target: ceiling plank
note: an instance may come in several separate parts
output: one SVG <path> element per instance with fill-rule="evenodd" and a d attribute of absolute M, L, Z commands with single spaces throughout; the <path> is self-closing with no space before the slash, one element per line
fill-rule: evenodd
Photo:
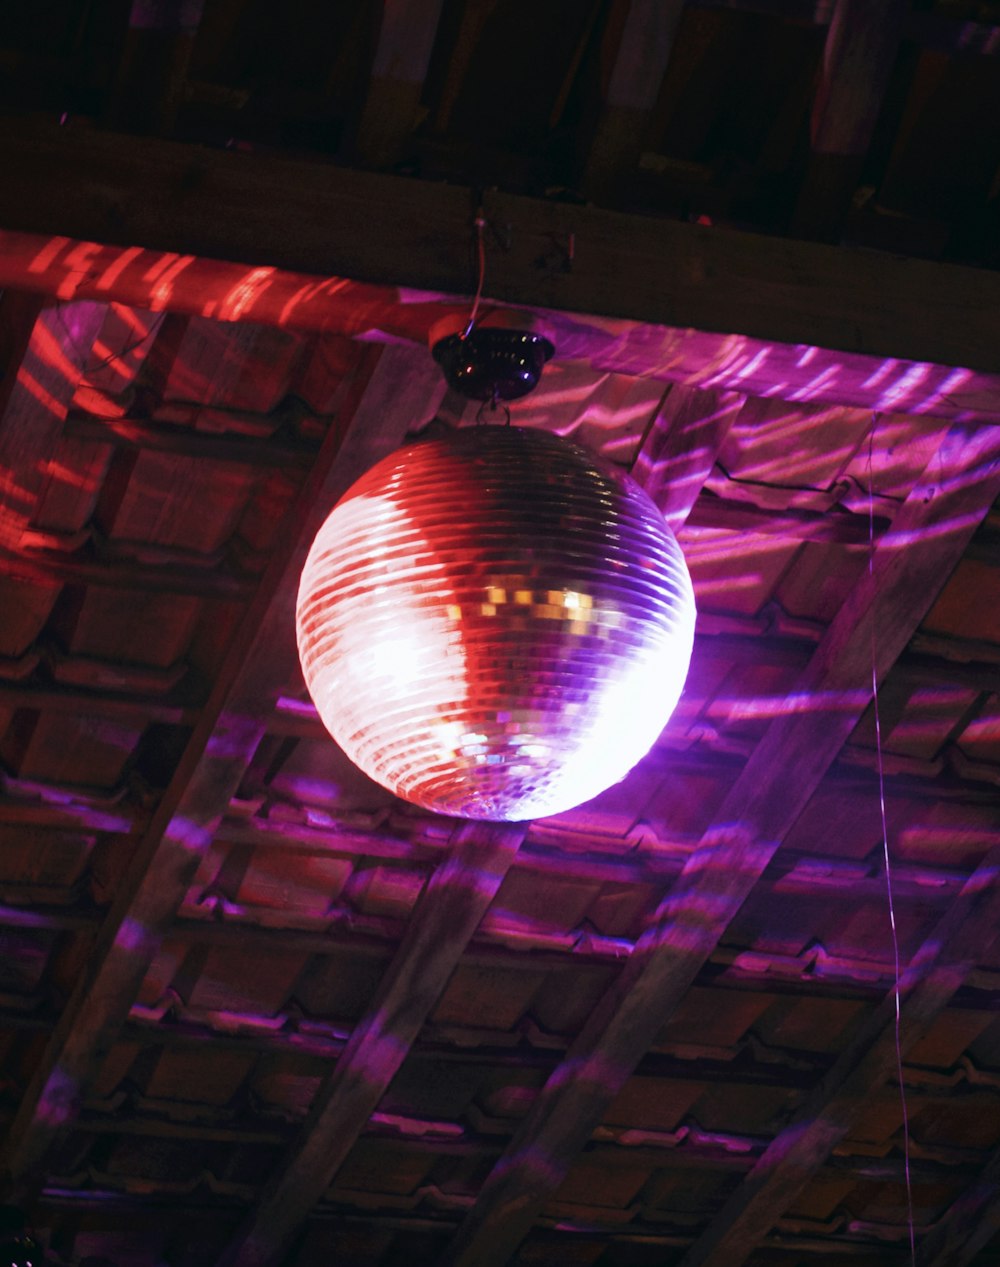
<path fill-rule="evenodd" d="M 435 870 L 420 897 L 403 938 L 364 1018 L 356 1026 L 344 1051 L 318 1093 L 303 1133 L 281 1169 L 273 1176 L 246 1225 L 220 1260 L 224 1267 L 262 1267 L 276 1261 L 314 1205 L 318 1203 L 355 1144 L 414 1043 L 423 1024 L 444 991 L 457 964 L 515 858 L 525 832 L 525 827 L 470 823 L 457 828 L 450 857 Z"/>
<path fill-rule="evenodd" d="M 63 422 L 90 360 L 92 348 L 104 322 L 105 306 L 90 302 L 48 307 L 39 311 L 36 302 L 24 295 L 3 295 L 0 338 L 13 355 L 0 386 L 0 553 L 12 555 L 15 563 L 44 492 Z"/>
<path fill-rule="evenodd" d="M 399 444 L 410 428 L 424 424 L 440 402 L 445 387 L 431 359 L 413 348 L 368 349 L 360 358 L 355 379 L 347 381 L 343 412 L 350 425 L 331 427 L 262 581 L 234 638 L 210 697 L 172 779 L 137 848 L 132 865 L 107 918 L 86 971 L 70 999 L 12 1125 L 6 1147 L 6 1165 L 17 1190 L 29 1191 L 50 1146 L 74 1117 L 81 1096 L 120 1029 L 161 940 L 264 732 L 275 702 L 294 670 L 293 612 L 299 571 L 312 539 L 331 505 L 362 471 Z M 405 396 L 398 387 L 404 376 L 409 384 Z"/>
<path fill-rule="evenodd" d="M 470 191 L 459 187 L 262 155 L 250 156 L 148 138 L 18 123 L 0 131 L 0 157 L 6 178 L 0 186 L 0 224 L 11 229 L 188 252 L 164 263 L 164 272 L 146 287 L 146 307 L 169 308 L 179 277 L 198 255 L 239 260 L 261 266 L 246 273 L 222 310 L 202 301 L 202 314 L 231 319 L 253 315 L 278 266 L 451 294 L 467 294 Z M 723 334 L 724 360 L 734 360 L 749 338 L 791 344 L 801 361 L 803 345 L 999 372 L 1000 368 L 1000 275 L 987 271 L 626 214 L 490 191 L 482 201 L 489 222 L 510 227 L 510 250 L 490 253 L 486 293 L 503 302 L 654 323 Z M 576 251 L 570 269 L 552 248 L 573 236 Z M 740 358 L 743 389 L 752 392 L 753 353 Z M 818 358 L 801 383 L 817 398 Z M 772 386 L 784 378 L 772 355 L 767 374 Z M 372 330 L 371 312 L 354 310 L 353 320 Z M 923 413 L 928 409 L 923 388 L 917 394 Z M 843 372 L 838 359 L 825 376 Z"/>
<path fill-rule="evenodd" d="M 114 126 L 131 132 L 168 135 L 174 127 L 204 6 L 204 0 L 186 0 L 181 5 L 175 0 L 132 0 L 127 32 L 108 109 L 108 117 Z"/>
<path fill-rule="evenodd" d="M 441 14 L 442 0 L 385 0 L 382 6 L 381 26 L 367 94 L 358 129 L 357 145 L 358 157 L 363 164 L 375 167 L 388 166 L 399 157 L 404 143 L 417 122 L 421 95 Z"/>
<path fill-rule="evenodd" d="M 902 36 L 910 0 L 837 0 L 828 30 L 811 116 L 811 149 L 792 221 L 793 232 L 825 241 L 836 241 L 840 236 L 882 106 Z"/>
<path fill-rule="evenodd" d="M 464 83 L 469 73 L 476 49 L 500 0 L 468 0 L 462 7 L 462 17 L 453 47 L 450 52 L 447 75 L 433 119 L 433 128 L 440 133 L 447 132 Z"/>
<path fill-rule="evenodd" d="M 501 1267 L 515 1250 L 601 1120 L 609 1104 L 677 1006 L 833 761 L 871 698 L 872 656 L 880 677 L 896 662 L 1000 490 L 1000 428 L 971 437 L 966 427 L 952 427 L 873 555 L 871 568 L 848 596 L 791 695 L 829 701 L 829 709 L 789 710 L 771 723 L 623 970 L 600 1001 L 560 1067 L 552 1075 L 486 1183 L 444 1260 L 451 1267 Z"/>
<path fill-rule="evenodd" d="M 678 531 L 687 520 L 715 463 L 728 431 L 745 406 L 745 397 L 735 392 L 705 391 L 681 385 L 673 385 L 667 390 L 633 463 L 632 473 L 660 509 L 673 531 Z"/>
<path fill-rule="evenodd" d="M 846 1135 L 896 1068 L 896 1000 L 894 991 L 873 1011 L 812 1095 L 769 1145 L 743 1183 L 680 1262 L 680 1267 L 739 1267 L 780 1218 Z M 965 883 L 960 894 L 917 951 L 900 981 L 900 1052 L 904 1058 L 951 999 L 969 972 L 1000 934 L 997 883 L 1000 872 L 1000 849 L 993 849 Z"/>
<path fill-rule="evenodd" d="M 619 202 L 623 185 L 636 170 L 647 120 L 655 104 L 673 47 L 676 28 L 685 5 L 684 0 L 626 0 L 627 11 L 622 25 L 617 27 L 619 41 L 604 100 L 587 159 L 583 184 L 588 197 L 603 204 Z"/>
<path fill-rule="evenodd" d="M 145 416 L 100 417 L 84 411 L 70 411 L 62 431 L 67 438 L 111 444 L 116 446 L 197 457 L 201 459 L 241 463 L 270 470 L 282 469 L 301 470 L 309 467 L 315 455 L 315 448 L 307 443 L 226 431 L 214 433 L 192 427 L 183 428 Z"/>
<path fill-rule="evenodd" d="M 133 246 L 123 247 L 0 229 L 0 287 L 61 298 L 115 300 L 140 308 L 228 320 L 245 319 L 303 333 L 319 333 L 393 342 L 403 339 L 425 345 L 438 321 L 467 318 L 467 303 L 410 291 L 403 300 L 397 287 L 300 273 L 272 267 L 250 268 L 242 264 Z M 939 418 L 1000 422 L 1000 375 L 916 361 L 763 340 L 752 337 L 548 311 L 543 320 L 560 356 L 589 361 L 595 369 L 626 375 L 645 375 L 706 390 L 734 390 L 747 395 L 850 405 L 926 419 L 929 427 Z M 906 261 L 915 268 L 929 267 L 927 298 L 952 293 L 957 304 L 965 270 Z M 1000 310 L 1000 292 L 992 309 L 961 308 L 961 317 L 974 344 L 987 338 Z M 894 301 L 890 296 L 886 319 L 892 315 Z M 834 259 L 841 252 L 821 248 Z"/>
<path fill-rule="evenodd" d="M 956 1199 L 945 1215 L 922 1239 L 917 1251 L 916 1267 L 967 1267 L 1000 1231 L 1000 1148 L 992 1153 L 974 1183 Z"/>
<path fill-rule="evenodd" d="M 0 573 L 14 574 L 25 579 L 57 580 L 70 584 L 98 585 L 114 588 L 132 588 L 148 592 L 176 593 L 213 598 L 248 599 L 253 593 L 254 579 L 232 568 L 188 566 L 168 560 L 151 563 L 152 549 L 143 560 L 115 553 L 105 548 L 96 552 L 78 553 L 71 549 L 23 548 L 20 553 L 0 545 Z"/>

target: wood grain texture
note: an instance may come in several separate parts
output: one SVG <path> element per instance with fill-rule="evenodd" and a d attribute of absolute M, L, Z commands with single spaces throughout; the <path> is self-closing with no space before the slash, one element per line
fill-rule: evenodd
<path fill-rule="evenodd" d="M 1000 1231 L 1000 1150 L 994 1150 L 975 1181 L 952 1205 L 945 1216 L 921 1241 L 916 1256 L 917 1267 L 967 1267 Z"/>
<path fill-rule="evenodd" d="M 738 393 L 706 391 L 677 385 L 669 388 L 645 436 L 632 468 L 632 473 L 656 503 L 675 532 L 684 524 L 697 501 L 730 427 L 745 406 L 745 398 Z"/>
<path fill-rule="evenodd" d="M 366 98 L 358 127 L 357 152 L 362 163 L 373 166 L 387 165 L 395 160 L 417 121 L 423 84 L 427 71 L 441 13 L 442 0 L 387 0 L 382 6 L 382 21 Z"/>
<path fill-rule="evenodd" d="M 681 1260 L 680 1267 L 740 1267 L 825 1162 L 896 1069 L 895 996 L 890 993 L 869 1016 L 812 1095 L 767 1148 L 745 1180 L 713 1220 L 709 1228 Z M 985 957 L 998 936 L 1000 849 L 993 849 L 966 882 L 959 895 L 914 956 L 901 978 L 900 1050 L 904 1058 L 957 991 L 978 960 Z"/>
<path fill-rule="evenodd" d="M 684 7 L 683 0 L 629 0 L 623 22 L 611 30 L 617 30 L 618 42 L 604 100 L 591 143 L 585 168 L 584 187 L 589 196 L 603 203 L 615 205 L 622 183 L 635 171 L 649 115 L 654 106 L 673 48 L 675 31 Z"/>
<path fill-rule="evenodd" d="M 409 348 L 371 349 L 360 357 L 355 377 L 345 385 L 343 406 L 349 425 L 332 427 L 284 528 L 283 538 L 235 635 L 210 695 L 173 776 L 136 851 L 131 868 L 108 915 L 87 968 L 67 1004 L 10 1131 L 5 1152 L 8 1171 L 19 1190 L 29 1190 L 51 1144 L 72 1121 L 84 1089 L 124 1023 L 144 975 L 261 738 L 276 699 L 294 669 L 294 604 L 299 572 L 311 541 L 331 505 L 362 471 L 399 444 L 410 427 L 425 423 L 444 393 L 435 365 Z M 404 402 L 399 396 L 398 383 L 405 373 L 411 385 Z"/>
<path fill-rule="evenodd" d="M 334 332 L 354 339 L 426 344 L 436 323 L 467 318 L 467 302 L 429 292 L 403 294 L 396 286 L 261 267 L 137 246 L 126 247 L 0 229 L 0 286 L 64 299 L 118 300 L 132 306 L 167 313 L 164 325 L 183 314 L 262 323 L 301 333 Z M 1000 375 L 903 359 L 880 359 L 866 352 L 832 351 L 822 347 L 762 340 L 742 335 L 551 310 L 534 316 L 550 334 L 560 357 L 589 362 L 596 369 L 624 375 L 639 375 L 707 390 L 851 405 L 928 419 L 1000 420 Z M 930 313 L 927 300 L 937 294 L 935 277 L 946 295 L 962 285 L 968 270 L 910 264 L 932 270 L 924 276 L 930 288 L 918 302 Z M 963 308 L 958 331 L 965 331 L 974 345 L 986 339 L 998 316 Z M 890 293 L 879 293 L 888 318 L 896 301 Z M 468 285 L 454 275 L 454 290 Z M 468 232 L 467 208 L 461 232 Z M 866 288 L 856 279 L 860 299 Z"/>
<path fill-rule="evenodd" d="M 90 301 L 40 310 L 30 297 L 5 295 L 0 318 L 6 327 L 1 337 L 12 347 L 23 346 L 19 368 L 0 383 L 0 551 L 18 550 L 33 521 L 48 482 L 52 456 L 74 394 L 84 374 L 104 318 L 103 306 Z"/>
<path fill-rule="evenodd" d="M 530 1110 L 447 1253 L 449 1267 L 499 1267 L 508 1260 L 595 1130 L 611 1101 L 682 998 L 830 766 L 869 701 L 873 664 L 881 676 L 895 663 L 1000 490 L 1000 429 L 991 429 L 972 440 L 966 428 L 952 428 L 875 552 L 872 567 L 843 604 L 793 691 L 788 712 L 771 723 L 628 962 L 590 1016 L 584 1028 Z M 794 700 L 825 700 L 826 709 L 796 710 Z"/>
<path fill-rule="evenodd" d="M 895 59 L 909 5 L 908 0 L 837 0 L 825 43 L 820 76 L 811 114 L 811 137 L 813 149 L 819 153 L 862 156 L 868 149 Z"/>
<path fill-rule="evenodd" d="M 181 5 L 172 0 L 133 0 L 128 29 L 124 40 L 115 83 L 106 111 L 114 125 L 130 132 L 166 135 L 173 130 L 183 93 L 203 7 L 199 0 Z"/>
<path fill-rule="evenodd" d="M 261 1267 L 277 1261 L 311 1209 L 321 1198 L 358 1139 L 411 1048 L 425 1020 L 442 995 L 466 947 L 515 858 L 525 830 L 522 826 L 469 823 L 456 829 L 451 855 L 434 871 L 418 901 L 403 938 L 367 1012 L 354 1029 L 344 1051 L 317 1094 L 302 1136 L 272 1179 L 249 1221 L 221 1260 L 225 1267 Z"/>
<path fill-rule="evenodd" d="M 876 126 L 895 62 L 909 5 L 908 0 L 838 0 L 828 30 L 811 116 L 811 151 L 793 217 L 794 232 L 827 241 L 838 239 Z"/>
<path fill-rule="evenodd" d="M 1000 372 L 1000 277 L 987 271 L 769 237 L 491 192 L 483 197 L 488 220 L 510 228 L 510 250 L 490 255 L 488 295 L 503 302 L 775 341 Z M 169 307 L 174 277 L 196 255 L 456 294 L 467 293 L 470 193 L 467 189 L 286 159 L 245 155 L 71 128 L 24 127 L 7 127 L 0 136 L 0 158 L 9 176 L 0 189 L 0 224 L 14 229 L 180 252 L 170 277 L 162 280 L 163 299 L 147 306 Z M 245 279 L 240 314 L 251 308 L 256 292 L 269 286 L 270 273 Z M 571 269 L 553 264 L 553 242 L 564 242 L 574 234 L 575 254 Z"/>

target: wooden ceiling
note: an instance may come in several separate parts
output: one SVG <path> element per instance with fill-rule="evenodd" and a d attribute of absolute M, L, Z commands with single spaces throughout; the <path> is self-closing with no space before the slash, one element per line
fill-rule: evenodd
<path fill-rule="evenodd" d="M 0 59 L 0 1120 L 7 1199 L 25 1211 L 52 1264 L 124 1267 L 407 1266 L 784 1267 L 908 1264 L 907 1158 L 917 1267 L 1000 1263 L 1000 337 L 1000 4 L 957 0 L 343 0 L 40 1 L 3 16 Z M 297 669 L 291 613 L 303 553 L 332 503 L 370 463 L 429 426 L 470 424 L 474 410 L 447 392 L 426 346 L 436 323 L 468 313 L 476 209 L 486 217 L 486 311 L 514 304 L 550 333 L 557 355 L 514 420 L 576 438 L 635 475 L 679 532 L 700 606 L 694 659 L 683 700 L 651 754 L 618 786 L 566 815 L 508 828 L 440 819 L 397 801 L 354 769 L 320 728 Z M 883 798 L 900 959 L 899 1034 L 907 1119 L 897 1085 L 896 971 L 883 856 Z"/>

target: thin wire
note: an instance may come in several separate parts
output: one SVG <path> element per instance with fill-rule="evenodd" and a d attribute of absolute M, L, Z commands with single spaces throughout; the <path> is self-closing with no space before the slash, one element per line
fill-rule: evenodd
<path fill-rule="evenodd" d="M 768 489 L 824 495 L 830 495 L 853 485 L 864 495 L 868 495 L 871 491 L 859 477 L 846 472 L 826 486 L 788 483 L 736 475 L 730 472 L 722 462 L 716 459 L 715 466 L 727 481 L 735 484 Z M 904 499 L 900 496 L 880 494 L 879 501 L 898 504 Z"/>
<path fill-rule="evenodd" d="M 479 208 L 475 217 L 477 268 L 478 276 L 477 287 L 467 324 L 462 334 L 463 339 L 468 337 L 475 325 L 482 297 L 485 279 L 486 263 L 484 232 L 487 223 L 482 208 Z"/>
<path fill-rule="evenodd" d="M 915 1232 L 910 1155 L 910 1127 L 903 1072 L 901 1036 L 901 1007 L 900 992 L 901 970 L 899 944 L 894 905 L 892 874 L 888 842 L 884 768 L 877 675 L 875 620 L 873 611 L 871 626 L 871 667 L 883 855 L 894 964 L 894 1031 L 897 1079 L 902 1112 L 904 1159 L 904 1168 L 911 1267 L 916 1267 Z M 874 579 L 874 530 L 873 451 L 875 433 L 880 417 L 877 412 L 872 414 L 872 424 L 869 436 L 868 459 L 869 550 L 868 563 L 869 579 Z"/>

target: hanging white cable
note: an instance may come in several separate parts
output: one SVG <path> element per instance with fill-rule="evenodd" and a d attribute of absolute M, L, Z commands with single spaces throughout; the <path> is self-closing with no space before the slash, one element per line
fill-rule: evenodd
<path fill-rule="evenodd" d="M 484 286 L 486 266 L 484 231 L 487 223 L 482 208 L 480 207 L 473 222 L 476 232 L 477 273 L 478 273 L 477 287 L 467 324 L 462 334 L 463 339 L 468 337 L 474 328 L 480 305 Z"/>
<path fill-rule="evenodd" d="M 883 749 L 881 731 L 876 650 L 876 625 L 873 600 L 873 617 L 871 621 L 871 674 L 875 730 L 882 845 L 894 968 L 894 1030 L 897 1080 L 902 1114 L 904 1165 L 910 1257 L 911 1267 L 916 1267 L 915 1233 L 910 1156 L 911 1152 L 909 1118 L 904 1079 L 901 1038 L 901 1004 L 900 993 L 901 971 L 899 944 L 895 912 L 892 873 L 888 842 Z M 867 470 L 868 477 L 869 541 L 868 567 L 870 580 L 874 578 L 874 505 L 872 460 L 875 433 L 880 417 L 877 412 L 872 414 L 872 423 L 869 438 Z"/>

